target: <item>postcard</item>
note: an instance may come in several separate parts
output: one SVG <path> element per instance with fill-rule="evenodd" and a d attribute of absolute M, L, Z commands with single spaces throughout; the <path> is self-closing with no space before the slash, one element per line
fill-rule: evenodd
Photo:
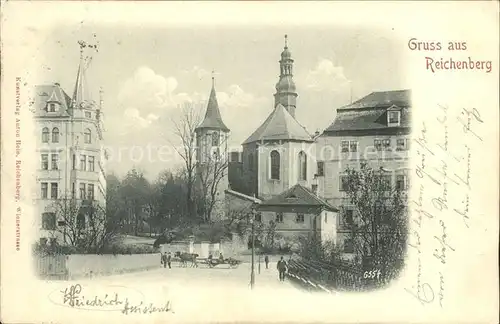
<path fill-rule="evenodd" d="M 2 2 L 1 157 L 1 323 L 289 323 L 498 323 L 499 10 L 497 4 L 489 1 L 463 2 L 133 2 L 11 2 Z"/>

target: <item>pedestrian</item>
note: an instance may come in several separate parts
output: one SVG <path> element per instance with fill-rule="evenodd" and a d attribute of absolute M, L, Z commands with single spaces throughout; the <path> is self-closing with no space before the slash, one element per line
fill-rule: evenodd
<path fill-rule="evenodd" d="M 162 254 L 161 257 L 161 262 L 163 265 L 165 269 L 167 265 L 167 254 L 166 252 Z"/>
<path fill-rule="evenodd" d="M 166 259 L 169 269 L 171 269 L 171 259 L 172 257 L 170 252 L 168 252 L 167 259 Z"/>
<path fill-rule="evenodd" d="M 279 272 L 279 277 L 280 281 L 284 281 L 285 279 L 285 273 L 287 269 L 287 264 L 282 255 L 281 258 L 278 262 L 277 264 L 277 268 Z"/>
<path fill-rule="evenodd" d="M 266 269 L 268 269 L 269 262 L 269 258 L 266 254 L 265 259 Z"/>

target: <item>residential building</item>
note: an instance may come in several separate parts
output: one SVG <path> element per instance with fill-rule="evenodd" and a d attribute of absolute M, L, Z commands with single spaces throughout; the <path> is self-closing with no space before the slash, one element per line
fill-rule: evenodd
<path fill-rule="evenodd" d="M 102 100 L 98 103 L 93 101 L 86 86 L 85 65 L 82 51 L 73 92 L 71 98 L 63 89 L 59 83 L 36 86 L 33 100 L 35 128 L 37 141 L 36 158 L 40 161 L 36 176 L 37 198 L 36 196 L 37 215 L 35 224 L 40 233 L 38 237 L 43 243 L 49 239 L 55 239 L 60 243 L 64 243 L 64 229 L 67 225 L 60 211 L 61 202 L 72 198 L 77 202 L 83 202 L 89 203 L 95 200 L 104 210 L 106 201 L 105 154 L 103 146 L 103 123 Z M 79 217 L 79 223 L 84 227 L 88 220 L 83 212 Z"/>
<path fill-rule="evenodd" d="M 340 208 L 340 214 L 338 226 L 338 239 L 340 243 L 348 232 L 348 226 L 356 216 L 354 208 L 350 204 L 345 190 L 347 186 L 345 172 L 347 168 L 358 169 L 362 163 L 367 163 L 370 168 L 377 169 L 382 168 L 387 174 L 387 181 L 394 187 L 404 190 L 408 189 L 410 172 L 409 159 L 409 150 L 411 138 L 411 103 L 409 90 L 374 92 L 348 105 L 337 109 L 336 120 L 316 139 L 318 168 L 317 174 L 318 194 L 331 204 Z M 348 241 L 345 250 L 350 251 Z"/>

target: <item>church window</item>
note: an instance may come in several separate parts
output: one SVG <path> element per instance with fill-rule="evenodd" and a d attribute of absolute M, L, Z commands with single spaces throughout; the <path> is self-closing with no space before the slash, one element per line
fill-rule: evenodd
<path fill-rule="evenodd" d="M 84 143 L 86 144 L 90 144 L 91 142 L 91 133 L 90 129 L 86 129 L 84 133 Z"/>
<path fill-rule="evenodd" d="M 54 143 L 58 143 L 59 141 L 59 129 L 56 127 L 54 127 L 52 131 L 52 142 Z"/>
<path fill-rule="evenodd" d="M 306 155 L 302 150 L 299 154 L 299 180 L 307 180 L 307 157 Z"/>
<path fill-rule="evenodd" d="M 219 141 L 220 143 L 219 139 L 220 141 L 219 134 L 217 132 L 213 132 L 215 133 L 212 133 L 212 146 L 219 146 Z"/>
<path fill-rule="evenodd" d="M 270 153 L 271 165 L 271 179 L 275 180 L 279 180 L 280 178 L 280 155 L 278 151 L 274 150 Z"/>
<path fill-rule="evenodd" d="M 46 127 L 42 129 L 42 143 L 48 143 L 49 141 L 49 129 Z"/>

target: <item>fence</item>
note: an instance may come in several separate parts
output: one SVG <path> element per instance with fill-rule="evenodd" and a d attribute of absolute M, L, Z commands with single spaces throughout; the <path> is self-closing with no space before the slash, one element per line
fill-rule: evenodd
<path fill-rule="evenodd" d="M 309 260 L 305 260 L 297 256 L 293 256 L 288 263 L 288 275 L 291 280 L 303 287 L 309 290 L 332 292 L 333 291 L 362 291 L 372 289 L 380 286 L 381 282 L 377 281 L 376 279 L 364 278 L 364 272 L 360 269 L 343 264 L 329 264 L 321 262 Z"/>

